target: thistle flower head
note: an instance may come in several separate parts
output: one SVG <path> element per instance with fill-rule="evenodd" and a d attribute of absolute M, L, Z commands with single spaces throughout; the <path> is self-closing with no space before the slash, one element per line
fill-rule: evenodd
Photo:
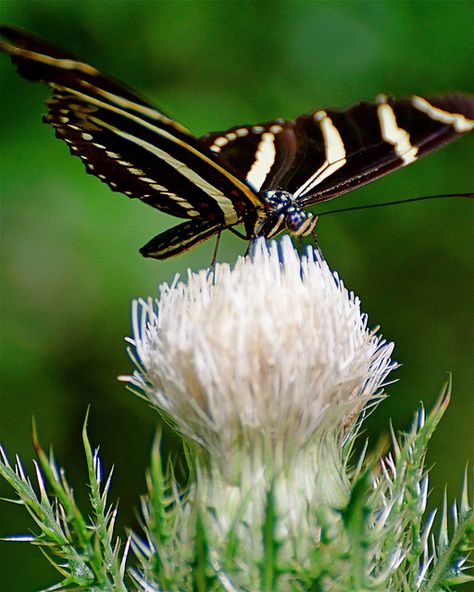
<path fill-rule="evenodd" d="M 214 270 L 188 274 L 188 282 L 162 286 L 159 299 L 133 303 L 135 373 L 125 379 L 162 413 L 193 443 L 188 458 L 194 470 L 186 488 L 179 487 L 171 470 L 164 472 L 157 442 L 147 478 L 148 494 L 141 499 L 143 535 L 132 533 L 120 559 L 120 544 L 111 544 L 115 512 L 103 509 L 110 481 L 100 488 L 100 463 L 83 430 L 95 521 L 83 519 L 62 470 L 35 445 L 41 467 L 36 468 L 41 500 L 19 462 L 13 468 L 0 449 L 0 472 L 13 487 L 42 530 L 28 540 L 44 545 L 62 559 L 63 582 L 91 587 L 107 579 L 123 591 L 126 556 L 130 548 L 139 562 L 129 573 L 141 590 L 190 589 L 263 590 L 418 590 L 426 592 L 472 581 L 466 570 L 466 555 L 472 531 L 472 515 L 465 483 L 460 504 L 453 504 L 453 535 L 449 532 L 446 500 L 437 541 L 432 534 L 434 515 L 423 521 L 429 487 L 424 462 L 428 443 L 449 401 L 446 392 L 430 417 L 421 411 L 411 432 L 393 440 L 393 452 L 379 461 L 377 471 L 363 453 L 353 468 L 347 454 L 358 429 L 360 412 L 381 398 L 381 388 L 391 367 L 392 345 L 369 331 L 359 303 L 313 249 L 300 259 L 287 238 L 280 245 L 258 242 L 252 256 L 240 259 L 234 268 L 218 264 Z M 43 484 L 45 476 L 57 497 L 50 502 Z M 88 532 L 97 533 L 90 546 L 73 542 L 89 540 Z M 75 520 L 66 520 L 73 507 Z"/>
<path fill-rule="evenodd" d="M 394 347 L 367 329 L 367 316 L 361 313 L 359 299 L 346 289 L 341 281 L 312 248 L 301 259 L 287 236 L 278 244 L 273 242 L 268 248 L 263 240 L 258 241 L 251 256 L 240 258 L 232 269 L 228 264 L 217 264 L 213 270 L 188 274 L 187 283 L 175 280 L 171 286 L 161 285 L 158 300 L 136 301 L 133 306 L 133 355 L 138 369 L 127 380 L 174 423 L 184 436 L 202 446 L 227 470 L 234 464 L 238 451 L 249 451 L 254 460 L 259 457 L 264 464 L 273 463 L 279 468 L 328 427 L 339 437 L 343 427 L 380 393 L 380 389 L 393 365 L 389 357 Z"/>

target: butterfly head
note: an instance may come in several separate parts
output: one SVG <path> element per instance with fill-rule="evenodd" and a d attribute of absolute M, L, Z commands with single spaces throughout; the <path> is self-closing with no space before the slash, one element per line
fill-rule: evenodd
<path fill-rule="evenodd" d="M 292 234 L 296 236 L 305 236 L 311 233 L 314 229 L 317 221 L 317 217 L 310 213 L 306 212 L 297 205 L 292 194 L 286 191 L 274 190 L 268 190 L 264 192 L 264 197 L 271 211 L 260 228 L 256 233 L 257 236 L 262 235 L 268 238 L 275 236 L 286 229 Z"/>

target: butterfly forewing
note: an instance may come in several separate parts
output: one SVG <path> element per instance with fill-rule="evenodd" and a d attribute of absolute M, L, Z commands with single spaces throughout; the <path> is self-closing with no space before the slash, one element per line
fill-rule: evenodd
<path fill-rule="evenodd" d="M 81 92 L 114 105 L 123 107 L 134 113 L 140 114 L 143 119 L 152 122 L 160 121 L 162 126 L 183 138 L 192 138 L 191 133 L 181 124 L 170 118 L 162 111 L 142 97 L 135 91 L 94 67 L 82 61 L 72 54 L 54 46 L 37 37 L 10 26 L 0 26 L 0 34 L 11 42 L 0 42 L 0 47 L 9 53 L 18 70 L 19 74 L 30 80 L 44 82 L 53 88 L 62 87 Z"/>
<path fill-rule="evenodd" d="M 53 90 L 53 96 L 47 103 L 49 112 L 44 120 L 55 127 L 57 136 L 68 143 L 72 153 L 83 160 L 89 173 L 97 176 L 113 189 L 138 198 L 155 207 L 179 217 L 202 217 L 211 222 L 226 225 L 235 224 L 247 212 L 261 206 L 261 201 L 249 187 L 218 164 L 212 152 L 206 152 L 185 128 L 162 113 L 120 83 L 103 74 L 95 68 L 29 35 L 8 27 L 1 27 L 0 32 L 15 43 L 2 43 L 1 47 L 11 55 L 21 74 L 29 78 L 47 83 Z"/>
<path fill-rule="evenodd" d="M 176 191 L 172 191 L 157 180 L 161 161 L 153 157 L 139 147 L 134 149 L 133 145 L 105 128 L 97 109 L 73 96 L 57 94 L 47 101 L 48 113 L 43 119 L 55 128 L 56 136 L 68 144 L 72 154 L 81 158 L 88 173 L 97 177 L 115 191 L 123 193 L 132 198 L 138 198 L 152 206 L 179 217 L 191 217 L 197 212 L 189 202 L 181 197 Z M 134 164 L 140 158 L 140 168 Z"/>
<path fill-rule="evenodd" d="M 68 143 L 73 154 L 79 156 L 85 164 L 88 172 L 98 177 L 113 189 L 139 199 L 152 206 L 179 217 L 203 216 L 210 220 L 225 223 L 227 214 L 232 215 L 233 204 L 217 186 L 207 179 L 214 173 L 214 167 L 183 145 L 161 134 L 160 128 L 146 124 L 139 118 L 131 117 L 127 111 L 109 106 L 100 106 L 98 101 L 92 102 L 90 98 L 80 98 L 76 95 L 57 95 L 48 101 L 49 112 L 44 120 L 55 127 L 57 136 Z M 229 182 L 229 191 L 235 187 Z"/>
<path fill-rule="evenodd" d="M 328 200 L 372 181 L 412 162 L 424 154 L 452 140 L 473 127 L 474 100 L 471 95 L 458 94 L 426 99 L 417 97 L 395 100 L 381 95 L 376 102 L 361 102 L 345 110 L 317 110 L 296 119 L 236 128 L 203 136 L 200 141 L 243 178 L 251 181 L 252 171 L 258 172 L 256 189 L 278 189 L 287 191 L 295 197 L 298 204 L 304 206 Z M 247 134 L 236 134 L 239 129 L 247 130 Z"/>
<path fill-rule="evenodd" d="M 294 190 L 298 203 L 303 206 L 327 200 L 357 188 L 413 162 L 428 152 L 441 146 L 473 128 L 474 100 L 472 96 L 460 94 L 426 99 L 419 97 L 396 100 L 382 96 L 374 103 L 360 103 L 343 112 L 327 110 L 321 122 L 316 120 L 321 111 L 298 118 L 297 122 L 312 119 L 322 129 L 325 123 L 327 128 L 323 149 L 322 163 L 320 167 L 311 167 L 310 159 L 305 159 L 305 165 L 289 182 L 289 191 Z"/>

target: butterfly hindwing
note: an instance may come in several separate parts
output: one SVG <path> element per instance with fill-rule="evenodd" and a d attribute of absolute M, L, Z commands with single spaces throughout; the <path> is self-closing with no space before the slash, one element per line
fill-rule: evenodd
<path fill-rule="evenodd" d="M 139 250 L 143 256 L 158 259 L 165 259 L 187 251 L 204 242 L 222 231 L 222 227 L 206 220 L 198 219 L 184 222 L 161 233 L 152 239 Z"/>
<path fill-rule="evenodd" d="M 221 162 L 249 185 L 257 192 L 280 186 L 288 171 L 295 162 L 298 148 L 294 132 L 294 122 L 279 119 L 275 121 L 256 125 L 237 126 L 223 132 L 215 132 L 206 134 L 199 139 L 200 145 L 214 153 Z"/>

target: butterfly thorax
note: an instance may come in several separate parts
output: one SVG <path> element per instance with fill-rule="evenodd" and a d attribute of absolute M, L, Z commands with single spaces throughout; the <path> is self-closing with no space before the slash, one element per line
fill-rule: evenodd
<path fill-rule="evenodd" d="M 314 230 L 317 220 L 317 216 L 305 211 L 299 206 L 291 193 L 280 190 L 265 190 L 263 193 L 263 198 L 268 208 L 267 215 L 263 221 L 255 226 L 255 235 L 270 238 L 285 230 L 296 236 L 305 236 L 309 234 Z"/>

